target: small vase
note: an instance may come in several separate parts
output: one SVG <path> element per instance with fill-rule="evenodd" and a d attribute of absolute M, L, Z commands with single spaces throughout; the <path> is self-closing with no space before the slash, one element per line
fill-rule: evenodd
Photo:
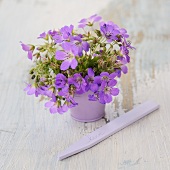
<path fill-rule="evenodd" d="M 105 113 L 105 105 L 100 103 L 97 101 L 89 101 L 88 98 L 88 92 L 85 93 L 81 95 L 76 95 L 75 97 L 75 101 L 79 102 L 77 106 L 70 109 L 71 115 L 73 119 L 78 121 L 81 122 L 91 122 L 96 121 L 104 117 Z"/>

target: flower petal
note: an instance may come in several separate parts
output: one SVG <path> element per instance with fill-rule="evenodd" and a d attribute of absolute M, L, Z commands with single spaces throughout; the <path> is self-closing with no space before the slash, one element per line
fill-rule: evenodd
<path fill-rule="evenodd" d="M 62 111 L 65 112 L 69 111 L 68 110 L 68 109 L 67 105 L 63 105 L 62 107 Z"/>
<path fill-rule="evenodd" d="M 109 81 L 108 86 L 111 86 L 109 87 L 114 86 L 117 84 L 117 81 L 114 79 L 113 79 Z"/>
<path fill-rule="evenodd" d="M 97 101 L 97 99 L 94 95 L 90 95 L 89 93 L 88 98 L 90 101 Z"/>
<path fill-rule="evenodd" d="M 56 51 L 56 55 L 55 56 L 57 60 L 64 60 L 66 57 L 66 53 L 62 51 Z"/>
<path fill-rule="evenodd" d="M 90 77 L 94 77 L 94 72 L 92 68 L 88 68 L 88 76 Z"/>
<path fill-rule="evenodd" d="M 104 92 L 102 91 L 100 91 L 99 96 L 99 102 L 103 104 L 105 104 L 106 103 L 104 99 Z"/>
<path fill-rule="evenodd" d="M 128 70 L 127 66 L 123 65 L 122 67 L 121 65 L 121 69 L 124 74 L 125 74 L 129 71 Z"/>
<path fill-rule="evenodd" d="M 92 90 L 90 91 L 96 92 L 99 88 L 97 84 L 91 84 L 90 89 Z"/>
<path fill-rule="evenodd" d="M 103 18 L 99 16 L 96 16 L 93 20 L 93 22 L 97 22 L 101 20 Z"/>
<path fill-rule="evenodd" d="M 28 83 L 27 85 L 24 89 L 24 91 L 28 91 L 31 87 L 30 83 L 29 85 Z"/>
<path fill-rule="evenodd" d="M 40 34 L 38 38 L 38 39 L 41 38 L 45 38 L 46 37 L 46 33 L 44 32 Z"/>
<path fill-rule="evenodd" d="M 30 88 L 27 93 L 29 95 L 35 94 L 36 90 L 35 88 L 31 87 Z"/>
<path fill-rule="evenodd" d="M 113 96 L 117 96 L 119 93 L 119 89 L 117 88 L 112 88 L 110 92 Z"/>
<path fill-rule="evenodd" d="M 79 28 L 83 28 L 87 25 L 85 24 L 79 24 L 78 26 Z"/>
<path fill-rule="evenodd" d="M 52 106 L 50 109 L 50 113 L 53 113 L 51 114 L 56 113 L 58 112 L 58 109 L 56 105 Z"/>
<path fill-rule="evenodd" d="M 109 76 L 109 73 L 107 72 L 103 72 L 99 75 L 104 76 Z"/>
<path fill-rule="evenodd" d="M 87 19 L 83 18 L 85 19 L 80 20 L 79 23 L 83 23 L 87 21 Z"/>
<path fill-rule="evenodd" d="M 28 51 L 28 59 L 32 60 L 33 54 L 32 56 L 32 51 Z"/>
<path fill-rule="evenodd" d="M 96 76 L 94 79 L 94 83 L 101 84 L 101 76 Z"/>
<path fill-rule="evenodd" d="M 71 51 L 72 47 L 72 44 L 69 42 L 65 42 L 61 45 L 64 50 L 68 52 Z"/>
<path fill-rule="evenodd" d="M 77 67 L 78 63 L 76 59 L 74 58 L 71 62 L 71 68 L 74 69 Z"/>
<path fill-rule="evenodd" d="M 66 60 L 64 61 L 63 61 L 60 67 L 61 70 L 67 70 L 69 67 L 71 63 L 71 61 L 70 60 Z"/>
<path fill-rule="evenodd" d="M 110 103 L 112 100 L 112 96 L 109 94 L 105 94 L 104 97 L 104 99 L 106 103 Z"/>
<path fill-rule="evenodd" d="M 30 46 L 25 44 L 21 42 L 20 42 L 23 50 L 26 51 L 30 51 Z"/>
<path fill-rule="evenodd" d="M 49 108 L 53 106 L 54 104 L 54 102 L 49 101 L 45 103 L 45 107 Z"/>
<path fill-rule="evenodd" d="M 87 52 L 89 51 L 90 46 L 87 42 L 83 41 L 82 44 L 83 50 Z"/>
<path fill-rule="evenodd" d="M 74 56 L 77 56 L 79 51 L 79 49 L 76 45 L 72 45 L 71 48 L 72 54 L 74 54 Z"/>
<path fill-rule="evenodd" d="M 109 78 L 113 79 L 118 75 L 114 72 L 110 74 L 109 77 Z"/>

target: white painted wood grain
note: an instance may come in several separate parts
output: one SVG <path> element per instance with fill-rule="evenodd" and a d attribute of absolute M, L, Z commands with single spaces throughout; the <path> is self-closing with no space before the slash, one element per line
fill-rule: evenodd
<path fill-rule="evenodd" d="M 170 81 L 170 51 L 169 47 L 170 39 L 170 35 L 169 31 L 170 25 L 168 21 L 170 8 L 169 2 L 165 0 L 127 0 L 123 1 L 115 0 L 103 0 L 99 1 L 95 0 L 70 1 L 66 0 L 60 1 L 51 0 L 47 1 L 43 0 L 0 0 L 0 169 L 5 170 L 112 170 L 170 170 L 170 116 L 169 112 L 170 108 L 170 91 L 169 87 Z M 51 115 L 43 106 L 43 102 L 39 103 L 39 99 L 33 97 L 29 97 L 22 91 L 31 62 L 27 60 L 19 45 L 20 39 L 24 42 L 37 43 L 35 38 L 40 33 L 46 30 L 60 27 L 65 24 L 76 23 L 81 18 L 90 16 L 95 13 L 99 13 L 106 19 L 110 19 L 128 30 L 132 36 L 132 40 L 137 48 L 137 50 L 132 52 L 131 64 L 129 66 L 129 75 L 123 76 L 119 86 L 121 89 L 121 94 L 110 104 L 106 107 L 106 120 L 103 119 L 93 123 L 79 123 L 71 119 L 69 113 L 62 115 Z M 105 124 L 107 120 L 112 120 L 147 99 L 153 99 L 161 105 L 160 109 L 111 137 L 94 147 L 88 150 L 62 161 L 57 161 L 57 154 L 82 137 Z"/>

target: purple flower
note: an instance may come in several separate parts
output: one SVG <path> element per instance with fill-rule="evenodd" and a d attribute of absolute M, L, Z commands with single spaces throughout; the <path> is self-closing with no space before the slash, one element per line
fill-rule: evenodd
<path fill-rule="evenodd" d="M 94 82 L 100 85 L 101 85 L 102 88 L 106 86 L 108 84 L 110 86 L 115 86 L 117 83 L 118 82 L 114 79 L 117 75 L 115 72 L 110 74 L 107 72 L 103 72 L 99 75 L 101 76 L 97 76 L 95 77 L 95 81 Z"/>
<path fill-rule="evenodd" d="M 124 42 L 123 40 L 123 46 L 124 46 L 128 49 L 133 49 L 131 50 L 136 49 L 135 47 L 131 46 L 131 43 L 126 41 L 126 38 L 123 38 Z"/>
<path fill-rule="evenodd" d="M 27 95 L 31 95 L 35 94 L 35 95 L 37 98 L 39 94 L 37 88 L 34 87 L 36 86 L 29 84 L 28 83 L 25 89 L 24 87 L 24 91 L 28 92 L 27 93 Z"/>
<path fill-rule="evenodd" d="M 32 60 L 33 54 L 34 46 L 30 45 L 27 45 L 21 42 L 20 42 L 23 50 L 27 52 L 28 52 L 28 57 L 31 61 Z"/>
<path fill-rule="evenodd" d="M 88 96 L 89 100 L 92 101 L 97 101 L 99 98 L 99 92 L 97 92 L 99 91 L 95 92 L 91 95 L 90 93 Z"/>
<path fill-rule="evenodd" d="M 82 19 L 79 23 L 78 27 L 80 28 L 84 28 L 86 25 L 91 26 L 96 22 L 100 21 L 102 18 L 103 17 L 101 17 L 96 14 L 94 15 L 93 15 L 90 17 L 86 19 Z"/>
<path fill-rule="evenodd" d="M 71 66 L 72 69 L 75 69 L 77 67 L 78 63 L 75 57 L 77 54 L 78 56 L 78 53 L 77 48 L 70 43 L 68 42 L 64 42 L 66 43 L 62 44 L 62 49 L 63 47 L 64 51 L 56 51 L 56 56 L 55 56 L 57 60 L 64 60 L 61 65 L 60 68 L 62 70 L 66 70 Z"/>
<path fill-rule="evenodd" d="M 123 28 L 121 28 L 120 30 L 119 28 L 120 35 L 124 38 L 128 38 L 130 36 L 127 34 L 127 30 Z"/>
<path fill-rule="evenodd" d="M 63 114 L 64 112 L 68 111 L 68 109 L 67 105 L 63 104 L 62 106 L 59 101 L 56 100 L 56 97 L 55 97 L 53 98 L 49 101 L 45 103 L 45 107 L 49 108 L 50 109 L 50 113 L 54 114 L 55 113 Z"/>
<path fill-rule="evenodd" d="M 38 92 L 39 94 L 47 96 L 51 98 L 55 96 L 54 92 L 54 88 L 49 86 L 42 86 L 38 88 Z"/>
<path fill-rule="evenodd" d="M 128 47 L 122 46 L 121 45 L 120 50 L 123 56 L 120 60 L 122 64 L 125 64 L 130 62 L 129 51 L 127 48 Z"/>
<path fill-rule="evenodd" d="M 118 26 L 111 22 L 106 23 L 102 22 L 100 24 L 100 29 L 103 34 L 106 38 L 108 42 L 111 42 L 118 39 L 117 36 L 120 32 L 119 33 Z"/>
<path fill-rule="evenodd" d="M 86 75 L 85 79 L 87 83 L 86 90 L 87 92 L 90 88 L 91 91 L 96 92 L 97 91 L 99 87 L 97 83 L 94 83 L 94 79 L 95 77 L 94 72 L 92 68 L 88 68 L 88 75 Z"/>
<path fill-rule="evenodd" d="M 64 41 L 71 41 L 73 36 L 72 34 L 74 26 L 72 25 L 69 26 L 65 26 L 60 29 L 61 30 L 56 33 L 55 34 L 53 37 L 56 43 L 62 43 Z"/>
<path fill-rule="evenodd" d="M 74 100 L 73 96 L 74 95 L 69 93 L 69 89 L 63 89 L 57 93 L 59 94 L 59 95 L 65 98 L 66 102 L 65 100 L 65 103 L 69 109 L 70 108 L 74 107 L 79 104 Z"/>
<path fill-rule="evenodd" d="M 122 69 L 117 69 L 116 68 L 115 73 L 118 75 L 116 76 L 120 78 L 121 77 L 121 73 L 122 71 L 125 75 L 128 71 L 128 69 L 126 65 L 122 65 L 121 68 Z"/>
<path fill-rule="evenodd" d="M 54 37 L 57 33 L 57 31 L 53 30 L 49 30 L 48 33 L 51 37 Z"/>
<path fill-rule="evenodd" d="M 35 88 L 35 86 L 30 84 L 27 84 L 26 88 L 23 90 L 27 92 L 27 95 L 31 95 L 35 94 L 36 98 L 37 97 L 40 95 L 42 95 L 47 96 L 51 98 L 54 97 L 54 89 L 52 88 L 49 87 L 51 86 L 43 86 Z"/>
<path fill-rule="evenodd" d="M 62 36 L 61 32 L 57 31 L 53 37 L 53 38 L 56 44 L 57 43 L 62 43 L 64 41 Z"/>
<path fill-rule="evenodd" d="M 69 26 L 65 26 L 60 29 L 60 31 L 62 34 L 64 40 L 70 40 L 70 39 L 72 36 L 72 34 L 74 27 L 75 26 L 71 25 Z"/>
<path fill-rule="evenodd" d="M 76 88 L 76 93 L 78 94 L 82 94 L 87 90 L 85 89 L 87 84 L 85 80 L 81 75 L 80 73 L 75 73 L 77 74 L 74 74 L 72 78 L 70 78 L 69 82 L 70 80 L 70 84 L 74 84 Z"/>
<path fill-rule="evenodd" d="M 99 92 L 99 102 L 103 104 L 108 103 L 110 103 L 112 100 L 112 96 L 117 96 L 119 93 L 119 89 L 117 88 L 112 87 L 114 86 L 108 85 L 106 86 L 103 88 L 102 87 L 102 91 Z"/>
<path fill-rule="evenodd" d="M 122 65 L 121 68 L 122 71 L 125 75 L 128 71 L 128 69 L 126 65 Z"/>
<path fill-rule="evenodd" d="M 56 88 L 61 88 L 65 87 L 65 86 L 67 82 L 67 78 L 62 74 L 60 73 L 56 75 L 56 79 L 55 82 Z"/>
<path fill-rule="evenodd" d="M 81 56 L 83 55 L 83 50 L 86 52 L 88 52 L 90 47 L 89 43 L 85 41 L 82 41 L 81 37 L 82 39 L 81 35 L 77 35 L 79 36 L 76 36 L 72 39 L 75 39 L 73 41 L 78 50 L 78 55 Z"/>

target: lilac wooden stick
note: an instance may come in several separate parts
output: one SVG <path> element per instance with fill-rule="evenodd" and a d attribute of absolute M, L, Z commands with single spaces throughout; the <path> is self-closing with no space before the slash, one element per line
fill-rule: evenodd
<path fill-rule="evenodd" d="M 126 127 L 145 116 L 159 108 L 159 105 L 152 101 L 147 101 L 134 108 L 130 111 L 124 114 L 105 125 L 101 127 L 93 132 L 85 136 L 80 140 L 72 145 L 67 149 L 58 155 L 58 159 L 61 160 L 80 152 L 92 147 L 93 146 L 102 141 Z"/>

